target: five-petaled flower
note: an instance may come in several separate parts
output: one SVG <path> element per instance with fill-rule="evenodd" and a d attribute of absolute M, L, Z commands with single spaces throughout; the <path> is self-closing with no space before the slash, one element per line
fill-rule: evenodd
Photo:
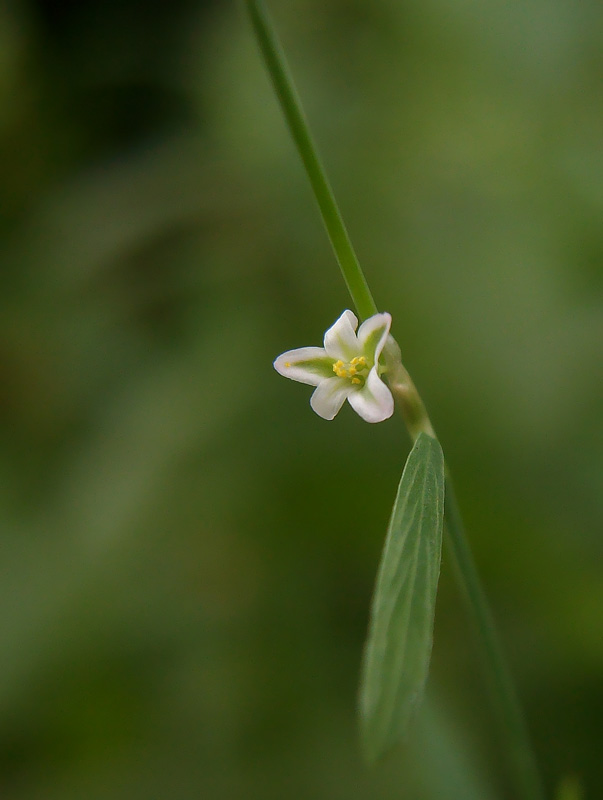
<path fill-rule="evenodd" d="M 357 332 L 358 320 L 352 311 L 346 310 L 324 335 L 324 347 L 305 347 L 285 352 L 275 360 L 274 367 L 281 375 L 296 381 L 316 386 L 310 402 L 314 411 L 324 419 L 332 420 L 341 408 L 346 399 L 357 413 L 367 422 L 376 423 L 388 418 L 393 414 L 394 406 L 392 394 L 380 377 L 379 360 L 390 330 L 391 316 L 387 313 L 376 314 L 363 322 Z"/>

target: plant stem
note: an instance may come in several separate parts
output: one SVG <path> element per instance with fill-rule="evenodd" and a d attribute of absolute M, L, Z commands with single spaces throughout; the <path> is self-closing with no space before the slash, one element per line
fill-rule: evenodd
<path fill-rule="evenodd" d="M 494 694 L 499 721 L 509 755 L 509 761 L 514 775 L 518 800 L 544 800 L 544 794 L 522 712 L 495 628 L 490 610 L 466 539 L 451 480 L 446 479 L 445 524 L 455 563 L 458 578 L 471 616 L 476 623 L 487 672 Z M 317 153 L 280 45 L 260 0 L 245 0 L 260 49 L 294 141 L 307 173 L 334 251 L 351 296 L 361 318 L 368 318 L 378 311 L 355 253 L 328 180 Z M 422 400 L 400 360 L 399 349 L 391 338 L 385 350 L 386 374 L 393 394 L 402 412 L 411 437 L 414 441 L 421 431 L 435 436 Z"/>
<path fill-rule="evenodd" d="M 246 4 L 261 52 L 290 131 L 308 176 L 335 254 L 348 289 L 360 317 L 364 319 L 377 313 L 377 308 L 359 263 L 332 190 L 312 139 L 305 116 L 282 50 L 262 3 L 257 0 L 246 0 Z"/>
<path fill-rule="evenodd" d="M 544 800 L 544 791 L 523 713 L 489 607 L 466 536 L 451 478 L 447 472 L 445 496 L 445 528 L 456 571 L 468 612 L 476 627 L 486 674 L 498 717 L 500 730 L 505 742 L 510 767 L 514 775 L 516 796 L 520 800 Z"/>
<path fill-rule="evenodd" d="M 436 435 L 424 404 L 408 372 L 402 363 L 400 349 L 396 341 L 390 335 L 383 352 L 385 367 L 385 374 L 390 389 L 397 405 L 402 414 L 405 424 L 413 442 L 415 442 L 421 432 L 437 439 Z"/>

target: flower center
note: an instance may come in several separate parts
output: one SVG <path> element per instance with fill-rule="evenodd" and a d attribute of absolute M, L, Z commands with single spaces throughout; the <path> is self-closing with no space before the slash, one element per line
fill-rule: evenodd
<path fill-rule="evenodd" d="M 353 384 L 358 385 L 363 385 L 368 374 L 369 370 L 366 357 L 364 356 L 359 356 L 354 358 L 349 362 L 344 362 L 338 359 L 333 365 L 333 372 L 340 378 L 350 379 Z"/>

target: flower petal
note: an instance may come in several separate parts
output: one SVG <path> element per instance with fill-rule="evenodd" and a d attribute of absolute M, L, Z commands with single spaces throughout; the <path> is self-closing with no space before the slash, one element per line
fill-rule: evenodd
<path fill-rule="evenodd" d="M 347 397 L 353 389 L 352 385 L 349 381 L 334 376 L 321 382 L 313 393 L 310 401 L 312 409 L 320 416 L 327 420 L 332 420 L 341 408 Z"/>
<path fill-rule="evenodd" d="M 378 375 L 376 367 L 372 367 L 364 386 L 349 395 L 348 400 L 353 409 L 367 422 L 374 423 L 383 421 L 392 416 L 394 409 L 393 397 L 389 389 Z"/>
<path fill-rule="evenodd" d="M 328 356 L 323 348 L 317 347 L 305 347 L 285 352 L 274 361 L 274 367 L 279 374 L 296 381 L 315 386 L 327 378 L 333 378 L 333 359 Z"/>
<path fill-rule="evenodd" d="M 326 332 L 324 338 L 324 346 L 328 355 L 335 359 L 340 359 L 348 362 L 360 353 L 357 337 L 355 333 L 358 324 L 358 320 L 351 310 L 345 310 L 339 318 Z"/>
<path fill-rule="evenodd" d="M 386 312 L 374 315 L 363 322 L 358 331 L 358 340 L 363 354 L 370 358 L 373 364 L 377 363 L 386 341 L 391 325 L 391 315 Z"/>

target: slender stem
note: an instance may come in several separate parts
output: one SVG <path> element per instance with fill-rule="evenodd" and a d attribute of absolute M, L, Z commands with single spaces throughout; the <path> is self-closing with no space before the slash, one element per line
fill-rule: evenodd
<path fill-rule="evenodd" d="M 425 406 L 408 372 L 402 363 L 400 349 L 396 341 L 390 335 L 383 352 L 385 367 L 384 373 L 397 406 L 401 412 L 407 428 L 413 442 L 418 438 L 419 434 L 423 432 L 434 438 L 437 438 Z"/>
<path fill-rule="evenodd" d="M 348 289 L 360 317 L 364 319 L 377 313 L 377 308 L 357 258 L 330 185 L 312 139 L 304 113 L 281 47 L 263 6 L 259 0 L 246 0 L 246 4 L 261 52 L 292 136 L 307 173 L 334 251 Z"/>
<path fill-rule="evenodd" d="M 518 800 L 544 800 L 545 796 L 523 713 L 489 607 L 465 533 L 451 478 L 447 474 L 445 498 L 445 528 L 458 578 L 464 595 L 468 612 L 478 631 L 485 671 L 489 681 L 495 708 L 499 717 L 500 729 L 505 741 L 510 767 L 514 775 Z"/>
<path fill-rule="evenodd" d="M 509 761 L 515 777 L 518 800 L 544 800 L 544 795 L 520 705 L 514 687 L 465 535 L 452 484 L 447 477 L 445 523 L 459 579 L 470 613 L 476 624 L 487 670 L 494 693 L 499 720 L 509 754 Z M 260 49 L 294 141 L 307 173 L 332 245 L 351 296 L 361 318 L 370 317 L 378 311 L 353 248 L 331 188 L 317 153 L 280 45 L 260 0 L 245 0 Z M 421 398 L 400 360 L 399 348 L 391 337 L 384 352 L 387 378 L 413 440 L 423 431 L 435 437 L 434 431 Z"/>

